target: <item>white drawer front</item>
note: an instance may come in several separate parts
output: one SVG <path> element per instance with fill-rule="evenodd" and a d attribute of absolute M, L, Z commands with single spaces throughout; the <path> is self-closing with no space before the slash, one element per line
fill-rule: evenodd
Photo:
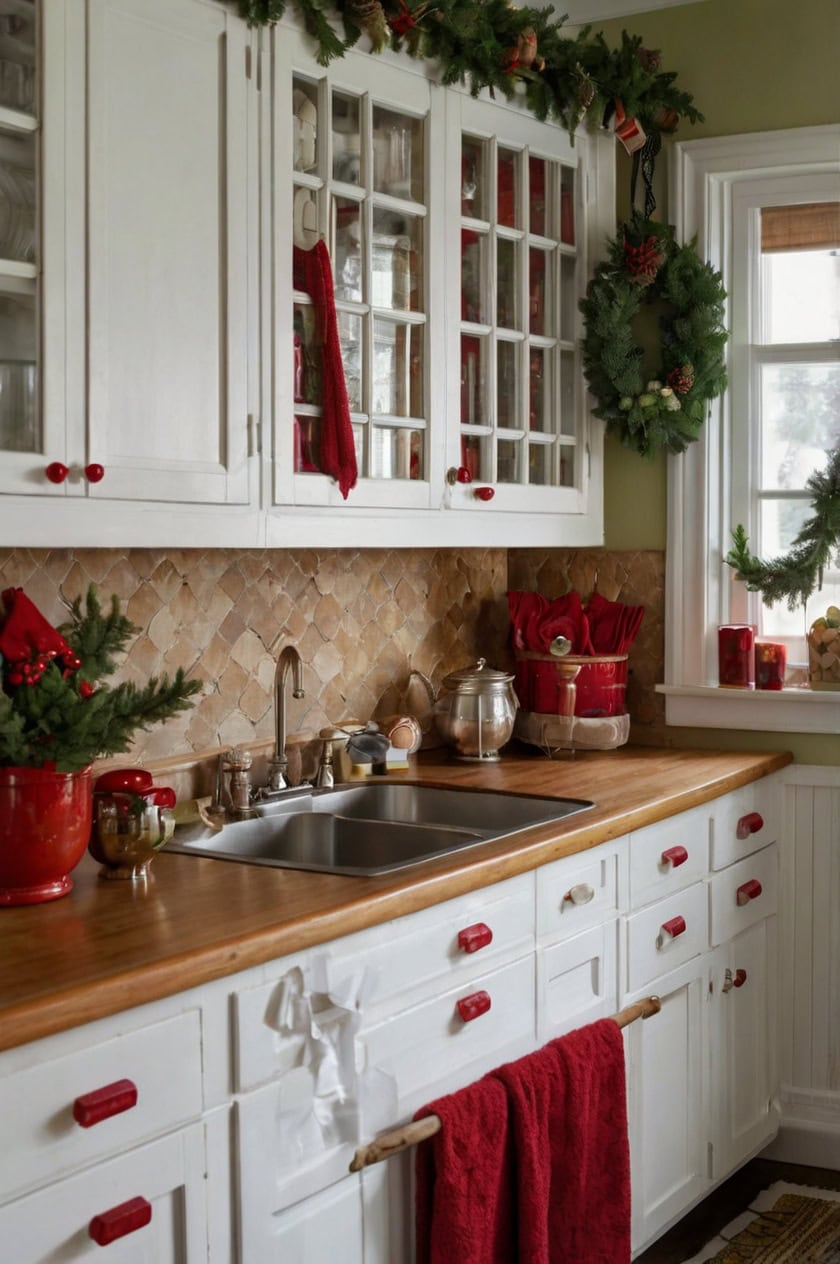
<path fill-rule="evenodd" d="M 101 1259 L 127 1264 L 179 1264 L 206 1259 L 205 1168 L 202 1126 L 194 1125 L 117 1157 L 0 1208 L 0 1241 L 6 1244 L 1 1257 L 19 1264 L 40 1264 Z M 102 1245 L 91 1238 L 89 1231 L 92 1220 L 138 1197 L 148 1203 L 149 1220 L 109 1243 L 103 1256 Z"/>
<path fill-rule="evenodd" d="M 408 994 L 417 988 L 417 999 L 455 983 L 534 949 L 534 875 L 529 873 L 344 938 L 317 950 L 320 970 L 330 991 L 341 990 L 344 980 L 365 974 L 365 1006 L 387 1004 L 398 997 L 400 1009 L 411 999 Z"/>
<path fill-rule="evenodd" d="M 6 1076 L 0 1082 L 0 1116 L 5 1136 L 14 1138 L 14 1144 L 0 1148 L 0 1197 L 35 1186 L 134 1145 L 202 1114 L 201 1024 L 198 1011 L 190 1011 L 173 1018 Z M 75 1100 L 122 1080 L 130 1080 L 137 1087 L 137 1104 L 85 1128 L 75 1121 L 73 1113 Z"/>
<path fill-rule="evenodd" d="M 617 922 L 614 920 L 537 950 L 537 986 L 538 1040 L 542 1044 L 582 1025 L 613 1014 L 617 1008 Z"/>
<path fill-rule="evenodd" d="M 712 869 L 720 869 L 753 853 L 778 840 L 780 833 L 781 805 L 781 786 L 778 778 L 774 776 L 747 785 L 715 801 L 712 830 L 711 865 Z"/>
<path fill-rule="evenodd" d="M 615 917 L 622 909 L 622 884 L 620 880 L 620 867 L 624 860 L 625 843 L 623 839 L 621 845 L 607 844 L 546 866 L 538 872 L 537 899 L 537 938 L 557 938 L 574 935 L 594 925 Z"/>
<path fill-rule="evenodd" d="M 706 805 L 659 822 L 631 834 L 629 850 L 630 878 L 630 908 L 635 909 L 690 885 L 704 876 L 708 866 L 711 809 Z"/>
<path fill-rule="evenodd" d="M 627 919 L 627 992 L 633 992 L 652 983 L 658 978 L 677 968 L 706 949 L 708 944 L 708 918 L 706 885 L 698 883 L 650 906 Z"/>
<path fill-rule="evenodd" d="M 535 985 L 533 956 L 528 956 L 469 982 L 467 986 L 449 988 L 439 996 L 362 1032 L 359 1038 L 361 1079 L 373 1089 L 373 1098 L 366 1096 L 363 1114 L 365 1132 L 376 1131 L 425 1103 L 431 1089 L 436 1096 L 449 1092 L 534 1044 L 535 1038 Z M 491 1008 L 469 1021 L 463 1021 L 458 1004 L 483 993 L 490 998 Z M 397 1101 L 384 1107 L 390 1116 L 380 1116 L 379 1107 L 385 1104 L 386 1094 L 381 1091 L 385 1083 L 392 1085 Z"/>
<path fill-rule="evenodd" d="M 711 884 L 711 937 L 713 946 L 723 943 L 766 917 L 776 913 L 778 904 L 778 848 L 774 845 L 714 875 Z"/>

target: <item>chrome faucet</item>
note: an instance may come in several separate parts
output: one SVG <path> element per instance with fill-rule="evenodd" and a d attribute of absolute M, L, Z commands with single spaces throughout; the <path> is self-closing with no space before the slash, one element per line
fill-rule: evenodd
<path fill-rule="evenodd" d="M 268 771 L 268 783 L 266 789 L 268 793 L 280 791 L 287 787 L 288 758 L 286 752 L 286 682 L 291 671 L 292 677 L 292 696 L 297 699 L 305 697 L 302 680 L 302 662 L 296 647 L 286 644 L 278 657 L 275 671 L 274 688 L 276 737 L 274 758 L 270 761 Z"/>

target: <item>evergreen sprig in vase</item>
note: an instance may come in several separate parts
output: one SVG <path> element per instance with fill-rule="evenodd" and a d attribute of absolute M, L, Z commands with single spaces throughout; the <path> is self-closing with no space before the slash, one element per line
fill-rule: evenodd
<path fill-rule="evenodd" d="M 116 658 L 139 629 L 121 614 L 118 597 L 112 596 L 109 610 L 104 613 L 94 587 L 69 606 L 69 620 L 54 629 L 20 588 L 4 590 L 0 623 L 0 906 L 39 903 L 60 897 L 72 889 L 70 873 L 84 853 L 90 835 L 92 812 L 91 767 L 94 759 L 127 751 L 134 733 L 192 706 L 191 697 L 203 687 L 200 680 L 187 678 L 180 668 L 173 677 L 151 678 L 143 688 L 127 681 L 113 688 L 101 682 L 115 669 Z"/>

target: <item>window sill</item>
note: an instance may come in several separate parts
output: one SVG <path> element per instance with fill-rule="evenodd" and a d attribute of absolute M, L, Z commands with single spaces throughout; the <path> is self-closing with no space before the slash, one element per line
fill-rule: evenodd
<path fill-rule="evenodd" d="M 655 689 L 666 697 L 666 725 L 673 726 L 768 731 L 773 732 L 840 733 L 840 690 L 811 690 L 806 687 L 792 688 L 776 691 L 721 688 L 717 686 L 687 686 L 657 685 Z"/>

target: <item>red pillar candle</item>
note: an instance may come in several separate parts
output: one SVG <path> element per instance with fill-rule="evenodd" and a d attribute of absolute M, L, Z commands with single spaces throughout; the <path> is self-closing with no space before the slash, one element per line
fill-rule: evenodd
<path fill-rule="evenodd" d="M 750 625 L 719 625 L 718 632 L 719 683 L 722 687 L 755 688 L 754 647 L 754 628 Z"/>
<path fill-rule="evenodd" d="M 784 682 L 786 666 L 786 646 L 780 643 L 758 642 L 755 646 L 755 683 L 757 689 L 782 690 L 784 686 Z"/>

